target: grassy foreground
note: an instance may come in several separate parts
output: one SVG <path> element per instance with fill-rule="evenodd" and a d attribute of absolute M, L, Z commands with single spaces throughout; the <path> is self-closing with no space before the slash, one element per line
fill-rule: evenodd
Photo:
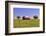
<path fill-rule="evenodd" d="M 19 28 L 30 27 L 39 27 L 40 25 L 40 20 L 39 19 L 35 20 L 37 19 L 33 19 L 31 20 L 14 20 L 14 28 Z"/>

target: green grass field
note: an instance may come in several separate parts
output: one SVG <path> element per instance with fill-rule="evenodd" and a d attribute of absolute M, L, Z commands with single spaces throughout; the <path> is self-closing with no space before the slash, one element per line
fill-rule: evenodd
<path fill-rule="evenodd" d="M 14 20 L 14 28 L 19 28 L 30 27 L 39 27 L 40 25 L 39 21 L 40 23 L 40 20 L 39 19 L 35 20 L 37 19 L 33 19 L 31 20 Z"/>

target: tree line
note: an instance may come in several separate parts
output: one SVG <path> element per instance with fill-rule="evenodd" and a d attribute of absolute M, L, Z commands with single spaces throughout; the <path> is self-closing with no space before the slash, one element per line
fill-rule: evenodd
<path fill-rule="evenodd" d="M 31 18 L 25 18 L 25 16 L 23 16 L 22 19 L 24 20 L 27 19 L 29 20 Z M 35 19 L 38 19 L 38 16 L 36 15 L 32 17 Z M 22 17 L 19 16 L 17 16 L 17 19 L 20 19 Z"/>

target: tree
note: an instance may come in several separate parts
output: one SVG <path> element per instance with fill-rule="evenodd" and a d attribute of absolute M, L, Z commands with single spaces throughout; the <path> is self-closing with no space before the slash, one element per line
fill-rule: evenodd
<path fill-rule="evenodd" d="M 34 19 L 38 19 L 38 16 L 35 15 L 34 17 L 33 15 Z"/>
<path fill-rule="evenodd" d="M 23 16 L 23 20 L 25 20 L 25 16 Z"/>
<path fill-rule="evenodd" d="M 20 19 L 20 16 L 17 16 L 18 19 Z"/>

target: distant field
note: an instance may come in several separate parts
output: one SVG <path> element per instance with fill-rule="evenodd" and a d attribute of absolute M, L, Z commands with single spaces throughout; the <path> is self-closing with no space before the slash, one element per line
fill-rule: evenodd
<path fill-rule="evenodd" d="M 39 21 L 40 23 L 40 20 L 39 19 L 35 20 L 37 19 L 33 19 L 31 20 L 14 20 L 14 28 L 19 28 L 30 27 L 39 27 L 40 25 Z"/>

